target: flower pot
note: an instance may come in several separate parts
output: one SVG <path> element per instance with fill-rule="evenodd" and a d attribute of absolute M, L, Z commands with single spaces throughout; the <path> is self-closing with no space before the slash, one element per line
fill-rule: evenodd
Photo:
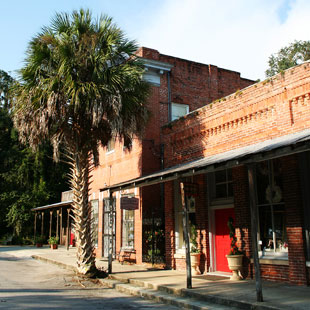
<path fill-rule="evenodd" d="M 192 275 L 197 275 L 201 274 L 200 270 L 199 269 L 200 261 L 200 257 L 201 253 L 192 253 L 190 254 L 191 264 L 191 271 Z"/>
<path fill-rule="evenodd" d="M 36 243 L 36 247 L 38 248 L 43 247 L 43 244 L 41 243 Z"/>
<path fill-rule="evenodd" d="M 236 281 L 241 280 L 240 275 L 239 277 L 239 272 L 242 268 L 243 263 L 243 256 L 242 254 L 240 255 L 226 255 L 228 261 L 228 265 L 229 269 L 233 272 L 233 274 L 230 279 L 230 280 L 234 280 Z"/>
<path fill-rule="evenodd" d="M 58 245 L 56 244 L 52 244 L 50 245 L 51 249 L 57 249 L 58 247 Z"/>

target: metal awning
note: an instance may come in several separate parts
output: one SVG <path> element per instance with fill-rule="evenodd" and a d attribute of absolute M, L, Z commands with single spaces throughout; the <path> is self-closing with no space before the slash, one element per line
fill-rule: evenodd
<path fill-rule="evenodd" d="M 168 168 L 148 175 L 120 183 L 102 188 L 100 191 L 110 190 L 111 192 L 161 183 L 177 179 L 178 178 L 190 176 L 242 165 L 253 162 L 257 162 L 265 160 L 310 150 L 310 129 L 305 130 L 300 132 L 279 137 L 272 139 L 266 140 L 262 142 L 210 156 L 186 163 Z"/>
<path fill-rule="evenodd" d="M 49 209 L 60 207 L 68 206 L 72 204 L 73 202 L 74 201 L 71 200 L 67 201 L 51 204 L 43 206 L 37 207 L 30 210 L 32 211 L 39 211 Z"/>

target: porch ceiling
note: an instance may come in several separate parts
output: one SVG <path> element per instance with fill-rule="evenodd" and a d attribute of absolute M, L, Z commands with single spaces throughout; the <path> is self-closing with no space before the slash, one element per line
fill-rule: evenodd
<path fill-rule="evenodd" d="M 305 130 L 300 132 L 279 137 L 255 144 L 214 155 L 206 157 L 162 170 L 155 173 L 102 188 L 101 191 L 111 190 L 111 192 L 161 183 L 183 177 L 210 172 L 232 167 L 265 160 L 310 150 L 310 129 Z"/>

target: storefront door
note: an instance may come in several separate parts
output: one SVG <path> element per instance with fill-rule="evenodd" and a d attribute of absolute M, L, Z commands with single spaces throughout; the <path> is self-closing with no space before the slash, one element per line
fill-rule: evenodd
<path fill-rule="evenodd" d="M 103 225 L 104 223 L 103 232 L 103 257 L 107 258 L 109 255 L 109 246 L 110 248 L 109 241 L 110 227 L 111 217 L 110 208 L 108 199 L 105 199 L 104 202 Z M 115 226 L 116 216 L 115 211 L 113 213 L 113 226 L 112 230 L 113 230 L 112 234 L 113 250 L 113 257 L 115 257 Z M 115 200 L 113 200 L 114 206 L 114 210 L 115 210 Z"/>
<path fill-rule="evenodd" d="M 232 207 L 227 209 L 219 209 L 215 210 L 215 244 L 216 266 L 216 270 L 224 272 L 230 272 L 228 265 L 226 256 L 230 250 L 230 244 L 229 229 L 227 223 L 230 216 L 235 220 L 234 210 Z"/>

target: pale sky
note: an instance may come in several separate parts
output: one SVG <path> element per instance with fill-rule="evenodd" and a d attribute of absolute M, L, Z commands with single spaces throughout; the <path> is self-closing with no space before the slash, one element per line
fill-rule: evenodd
<path fill-rule="evenodd" d="M 95 17 L 101 14 L 107 14 L 111 16 L 121 29 L 122 28 L 129 38 L 137 40 L 139 45 L 156 49 L 161 53 L 237 71 L 241 73 L 242 77 L 253 79 L 264 79 L 269 56 L 295 40 L 310 40 L 310 0 L 129 0 L 0 0 L 1 15 L 0 22 L 0 69 L 11 72 L 14 76 L 14 71 L 22 67 L 27 44 L 33 36 L 39 32 L 42 26 L 49 25 L 55 12 L 70 12 L 74 9 L 89 8 Z"/>

